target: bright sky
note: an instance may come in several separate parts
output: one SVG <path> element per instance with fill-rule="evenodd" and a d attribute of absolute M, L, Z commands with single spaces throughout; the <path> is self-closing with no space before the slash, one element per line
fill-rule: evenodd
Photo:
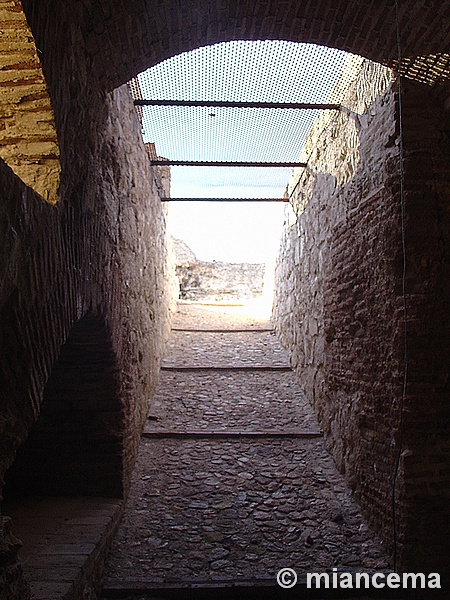
<path fill-rule="evenodd" d="M 211 261 L 260 263 L 269 261 L 277 255 L 283 218 L 284 203 L 245 203 L 237 205 L 236 203 L 190 203 L 171 203 L 169 209 L 169 231 L 176 237 L 184 240 L 200 260 Z"/>
<path fill-rule="evenodd" d="M 169 204 L 169 229 L 174 236 L 185 241 L 200 260 L 230 262 L 267 262 L 277 256 L 284 212 L 285 203 L 217 202 L 174 202 Z M 277 173 L 273 174 L 274 169 L 261 168 L 199 167 L 172 167 L 171 197 L 273 197 L 282 196 L 290 173 L 290 169 L 276 169 Z M 280 179 L 278 186 L 274 185 L 274 176 Z"/>
<path fill-rule="evenodd" d="M 269 102 L 326 102 L 344 64 L 346 54 L 337 50 L 313 45 L 279 41 L 234 41 L 201 48 L 171 58 L 139 75 L 139 81 L 144 99 L 264 101 Z M 143 111 L 143 126 L 144 142 L 154 142 L 159 156 L 175 160 L 268 161 L 298 161 L 305 139 L 318 111 L 213 108 L 145 107 Z M 173 235 L 185 241 L 199 259 L 233 262 L 265 262 L 276 257 L 283 219 L 284 203 L 206 203 L 174 202 L 169 205 L 169 227 Z M 283 197 L 291 169 L 225 167 L 171 167 L 171 197 Z"/>

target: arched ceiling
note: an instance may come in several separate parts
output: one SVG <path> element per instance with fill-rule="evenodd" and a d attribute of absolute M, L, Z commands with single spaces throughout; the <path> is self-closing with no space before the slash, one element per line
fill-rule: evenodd
<path fill-rule="evenodd" d="M 125 83 L 137 74 L 169 57 L 203 46 L 231 40 L 281 40 L 313 43 L 348 51 L 395 68 L 400 53 L 402 59 L 399 71 L 418 80 L 430 82 L 450 78 L 450 3 L 440 0 L 209 0 L 74 0 L 70 3 L 53 0 L 2 0 L 0 5 L 12 18 L 13 26 L 11 30 L 2 22 L 1 30 L 8 47 L 0 70 L 6 77 L 3 92 L 8 85 L 12 95 L 0 108 L 9 125 L 27 108 L 24 124 L 43 108 L 42 101 L 51 112 L 44 81 L 36 51 L 37 46 L 55 110 L 59 110 L 65 96 L 59 93 L 60 81 L 69 75 L 63 54 L 76 53 L 79 66 L 81 58 L 85 75 L 94 87 L 111 90 Z M 52 118 L 50 112 L 32 122 L 33 135 L 29 138 L 20 133 L 14 137 L 12 129 L 4 129 L 1 155 L 23 180 L 49 201 L 54 203 L 59 175 L 58 149 L 52 131 Z M 33 94 L 21 93 L 22 75 L 33 72 Z M 4 74 L 12 67 L 25 70 L 15 79 Z M 21 10 L 21 3 L 31 31 L 31 36 Z M 17 61 L 14 56 L 15 47 L 19 52 Z M 38 148 L 37 143 L 49 146 Z"/>
<path fill-rule="evenodd" d="M 433 77 L 450 74 L 450 3 L 439 0 L 222 0 L 93 0 L 75 0 L 71 4 L 70 19 L 77 20 L 92 67 L 105 89 L 112 89 L 129 80 L 138 73 L 168 57 L 199 47 L 223 41 L 238 40 L 276 39 L 300 42 L 309 42 L 332 47 L 358 54 L 389 66 L 395 66 L 398 58 L 397 13 L 403 63 L 402 70 L 418 78 L 426 71 L 436 71 Z M 39 20 L 44 8 L 48 8 L 47 21 L 63 23 L 57 17 L 64 4 L 55 0 L 24 0 L 25 7 L 40 48 L 46 49 L 46 29 Z M 413 60 L 419 56 L 419 64 Z"/>

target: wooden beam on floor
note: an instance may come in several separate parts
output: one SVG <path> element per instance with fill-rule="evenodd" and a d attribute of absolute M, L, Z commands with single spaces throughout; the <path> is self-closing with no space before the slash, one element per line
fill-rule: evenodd
<path fill-rule="evenodd" d="M 235 329 L 225 328 L 219 329 L 203 328 L 181 328 L 173 327 L 170 331 L 177 332 L 202 333 L 269 333 L 274 332 L 274 328 L 255 328 Z"/>
<path fill-rule="evenodd" d="M 289 589 L 284 589 L 273 583 L 276 576 L 275 572 L 273 578 L 256 579 L 252 581 L 211 581 L 205 582 L 193 581 L 171 582 L 164 583 L 144 580 L 126 579 L 122 582 L 111 585 L 105 584 L 101 594 L 101 599 L 108 598 L 120 598 L 128 600 L 131 598 L 161 600 L 295 600 L 306 598 L 312 600 L 358 600 L 379 599 L 388 600 L 392 599 L 401 600 L 404 596 L 404 590 L 399 590 L 386 588 L 380 596 L 380 589 L 347 589 L 333 588 L 327 589 L 323 587 L 307 587 L 306 574 L 299 573 L 297 585 Z"/>
<path fill-rule="evenodd" d="M 229 366 L 162 366 L 161 371 L 187 372 L 206 371 L 240 371 L 245 372 L 260 371 L 273 372 L 271 371 L 287 372 L 292 370 L 290 366 L 286 365 L 277 366 L 271 365 L 261 365 L 257 366 L 247 365 L 234 366 Z"/>
<path fill-rule="evenodd" d="M 288 439 L 305 439 L 320 438 L 324 436 L 321 431 L 275 431 L 271 430 L 261 431 L 256 431 L 229 429 L 227 430 L 193 430 L 179 431 L 175 430 L 167 431 L 153 431 L 155 432 L 144 431 L 141 435 L 146 438 L 157 439 L 177 438 L 182 439 L 228 439 L 232 438 L 273 439 L 277 438 Z"/>

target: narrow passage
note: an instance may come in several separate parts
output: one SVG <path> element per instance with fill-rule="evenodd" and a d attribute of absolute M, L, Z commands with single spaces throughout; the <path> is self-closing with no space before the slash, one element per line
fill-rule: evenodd
<path fill-rule="evenodd" d="M 126 597 L 126 593 L 236 583 L 255 587 L 276 584 L 276 574 L 283 567 L 293 567 L 302 579 L 310 571 L 329 571 L 334 567 L 344 570 L 378 570 L 388 567 L 384 550 L 366 524 L 324 445 L 316 419 L 289 366 L 288 358 L 267 321 L 246 315 L 242 308 L 182 303 L 176 316 L 159 384 L 142 437 L 139 456 L 124 517 L 110 555 L 104 581 L 103 597 Z"/>

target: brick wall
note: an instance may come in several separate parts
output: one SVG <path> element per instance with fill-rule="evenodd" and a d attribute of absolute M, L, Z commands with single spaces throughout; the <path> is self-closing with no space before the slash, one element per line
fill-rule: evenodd
<path fill-rule="evenodd" d="M 0 103 L 0 113 L 2 117 L 2 123 L 0 127 L 0 156 L 24 182 L 40 194 L 47 202 L 54 203 L 57 199 L 57 192 L 59 181 L 59 152 L 52 110 L 35 44 L 24 14 L 20 0 L 0 0 L 0 22 L 1 26 L 0 51 L 1 62 L 0 79 L 1 88 Z"/>
<path fill-rule="evenodd" d="M 406 296 L 408 307 L 408 388 L 401 421 L 404 364 L 403 271 L 399 155 L 398 99 L 395 86 L 377 90 L 363 115 L 342 114 L 331 121 L 322 136 L 315 130 L 308 170 L 294 193 L 294 208 L 288 216 L 277 271 L 278 288 L 275 301 L 275 321 L 283 343 L 289 350 L 301 384 L 317 411 L 325 436 L 338 464 L 360 500 L 368 516 L 392 552 L 396 549 L 400 567 L 444 571 L 443 536 L 430 543 L 430 531 L 438 532 L 449 509 L 442 508 L 448 497 L 448 473 L 445 469 L 448 410 L 442 399 L 447 385 L 448 349 L 444 341 L 448 329 L 446 267 L 443 257 L 448 238 L 448 155 L 444 112 L 429 87 L 410 83 L 405 90 L 404 114 L 406 165 L 406 231 L 408 263 Z M 420 534 L 415 521 L 425 518 L 427 503 L 431 507 Z M 394 486 L 396 490 L 396 513 L 391 510 Z M 366 63 L 362 79 L 371 74 Z M 398 536 L 394 543 L 394 517 Z M 402 456 L 397 474 L 397 458 Z"/>
<path fill-rule="evenodd" d="M 168 329 L 169 281 L 165 240 L 165 213 L 158 198 L 156 184 L 140 135 L 133 107 L 126 88 L 121 88 L 111 94 L 83 104 L 77 95 L 78 106 L 67 107 L 65 129 L 61 136 L 65 150 L 61 200 L 57 207 L 47 207 L 17 180 L 3 164 L 5 181 L 2 225 L 6 248 L 2 269 L 2 378 L 5 401 L 13 406 L 23 423 L 13 434 L 20 440 L 37 417 L 44 387 L 63 344 L 75 323 L 88 313 L 103 319 L 111 337 L 111 345 L 117 359 L 120 376 L 119 392 L 127 408 L 125 433 L 130 430 L 131 439 L 123 441 L 128 449 L 134 446 L 135 428 L 142 420 L 145 413 L 145 403 L 130 402 L 132 397 L 147 399 L 154 384 L 163 341 Z M 126 460 L 128 472 L 132 463 L 131 458 Z M 11 449 L 17 444 L 11 439 Z M 12 454 L 5 449 L 3 456 Z"/>
<path fill-rule="evenodd" d="M 400 467 L 404 477 L 398 494 L 402 501 L 401 525 L 407 533 L 401 551 L 403 560 L 417 568 L 430 569 L 437 565 L 448 580 L 448 547 L 450 536 L 449 508 L 450 504 L 450 417 L 449 413 L 450 323 L 449 298 L 450 286 L 449 253 L 450 229 L 450 115 L 447 101 L 449 90 L 430 89 L 410 82 L 403 82 L 403 117 L 405 157 L 406 265 L 406 300 L 407 322 L 406 328 L 407 384 L 404 403 L 403 448 Z"/>
<path fill-rule="evenodd" d="M 165 339 L 168 334 L 173 268 L 168 260 L 165 229 L 166 214 L 157 194 L 163 184 L 150 166 L 134 108 L 126 86 L 105 94 L 93 86 L 83 49 L 76 44 L 78 31 L 69 27 L 71 7 L 67 6 L 66 27 L 54 31 L 46 68 L 61 152 L 61 183 L 59 203 L 54 207 L 43 202 L 0 160 L 0 237 L 3 251 L 0 260 L 0 481 L 14 461 L 16 451 L 31 430 L 30 438 L 44 461 L 43 447 L 49 445 L 49 453 L 55 453 L 55 432 L 48 428 L 48 415 L 58 415 L 53 396 L 73 404 L 66 417 L 77 420 L 84 433 L 72 431 L 61 419 L 61 433 L 79 435 L 98 453 L 94 457 L 80 450 L 77 457 L 90 471 L 83 485 L 77 460 L 56 466 L 46 475 L 50 491 L 50 475 L 57 479 L 66 468 L 62 492 L 121 495 L 126 489 L 139 441 L 139 433 L 156 381 Z M 27 597 L 16 560 L 17 549 L 7 516 L 1 516 L 0 543 L 0 598 Z M 81 406 L 81 394 L 66 392 L 71 373 L 82 379 L 80 393 L 101 372 L 107 386 L 90 405 Z M 97 341 L 98 373 L 82 355 L 90 345 L 86 329 L 81 338 L 82 354 L 73 356 L 74 344 L 86 317 L 93 320 L 88 328 Z M 92 486 L 101 468 L 103 476 L 102 485 Z M 61 454 L 70 457 L 60 441 Z M 43 28 L 48 20 L 42 12 Z M 42 407 L 41 419 L 33 430 Z"/>

